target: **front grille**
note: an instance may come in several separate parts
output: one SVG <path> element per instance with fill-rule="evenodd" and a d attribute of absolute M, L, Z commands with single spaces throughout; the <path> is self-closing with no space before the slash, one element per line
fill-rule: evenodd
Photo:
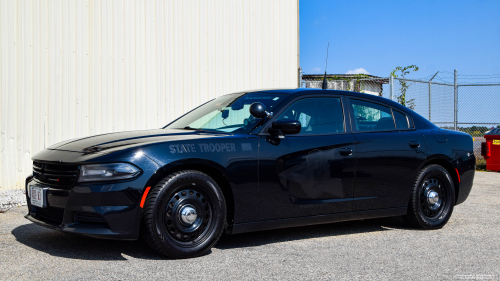
<path fill-rule="evenodd" d="M 37 206 L 36 211 L 36 215 L 37 219 L 48 222 L 54 223 L 58 223 L 58 224 L 62 223 L 64 214 L 64 209 L 62 208 L 51 207 L 43 208 L 38 208 Z"/>
<path fill-rule="evenodd" d="M 76 212 L 75 215 L 74 220 L 76 223 L 88 225 L 102 226 L 106 226 L 107 228 L 107 223 L 103 216 L 97 213 L 83 212 Z"/>
<path fill-rule="evenodd" d="M 35 161 L 33 163 L 33 175 L 35 179 L 43 183 L 51 185 L 64 186 L 69 187 L 73 185 L 76 181 L 79 173 L 78 165 L 65 164 L 53 163 L 46 163 Z"/>

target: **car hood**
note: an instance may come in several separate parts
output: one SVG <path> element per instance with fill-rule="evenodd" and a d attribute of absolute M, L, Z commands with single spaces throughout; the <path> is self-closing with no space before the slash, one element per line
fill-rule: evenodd
<path fill-rule="evenodd" d="M 222 136 L 226 136 L 229 134 L 221 133 L 215 133 L 200 131 L 196 131 L 169 129 L 159 129 L 155 130 L 149 130 L 131 131 L 112 133 L 87 137 L 78 139 L 69 140 L 55 144 L 47 148 L 51 150 L 60 150 L 76 152 L 89 153 L 97 152 L 108 149 L 128 146 L 142 144 L 191 139 Z"/>

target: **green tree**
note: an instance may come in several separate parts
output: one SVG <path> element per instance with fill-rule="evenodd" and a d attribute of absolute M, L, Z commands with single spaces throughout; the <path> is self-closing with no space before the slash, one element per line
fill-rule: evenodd
<path fill-rule="evenodd" d="M 400 84 L 401 95 L 398 96 L 397 99 L 400 104 L 414 110 L 415 106 L 415 99 L 411 99 L 407 100 L 406 97 L 406 93 L 410 85 L 408 83 L 405 79 L 405 76 L 412 72 L 413 71 L 415 72 L 419 70 L 418 66 L 414 65 L 409 65 L 411 66 L 402 67 L 398 66 L 392 71 L 390 75 L 395 78 L 401 77 L 403 79 L 398 79 Z"/>

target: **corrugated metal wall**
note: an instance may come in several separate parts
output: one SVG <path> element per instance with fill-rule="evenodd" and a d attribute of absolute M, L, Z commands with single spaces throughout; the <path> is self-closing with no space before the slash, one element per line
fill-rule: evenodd
<path fill-rule="evenodd" d="M 0 190 L 22 188 L 24 179 L 31 171 L 31 156 L 45 147 L 63 140 L 116 131 L 157 128 L 163 126 L 175 117 L 212 98 L 239 90 L 297 86 L 298 50 L 298 0 L 233 0 L 221 1 L 189 0 L 164 1 L 22 0 L 0 0 Z"/>

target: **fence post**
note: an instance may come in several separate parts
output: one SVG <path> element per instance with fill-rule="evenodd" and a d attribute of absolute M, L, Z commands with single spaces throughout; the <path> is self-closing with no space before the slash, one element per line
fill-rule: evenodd
<path fill-rule="evenodd" d="M 389 78 L 390 95 L 390 100 L 393 100 L 394 84 L 394 78 L 391 74 Z"/>
<path fill-rule="evenodd" d="M 303 81 L 302 78 L 302 69 L 303 68 L 299 67 L 298 72 L 299 77 L 297 78 L 299 78 L 298 81 L 299 83 L 298 88 L 301 88 L 302 86 Z"/>
<path fill-rule="evenodd" d="M 455 132 L 458 128 L 457 129 L 457 124 L 458 102 L 458 95 L 457 76 L 457 69 L 455 69 L 454 72 L 454 128 Z"/>
<path fill-rule="evenodd" d="M 429 114 L 428 112 L 429 117 L 428 120 L 431 121 L 431 82 L 429 82 L 428 85 L 428 96 L 429 110 Z"/>
<path fill-rule="evenodd" d="M 429 97 L 428 103 L 429 101 L 429 119 L 427 120 L 431 121 L 431 95 L 432 97 L 431 92 L 432 80 L 436 77 L 439 72 L 438 70 L 434 75 L 429 81 L 429 95 L 428 99 Z"/>

